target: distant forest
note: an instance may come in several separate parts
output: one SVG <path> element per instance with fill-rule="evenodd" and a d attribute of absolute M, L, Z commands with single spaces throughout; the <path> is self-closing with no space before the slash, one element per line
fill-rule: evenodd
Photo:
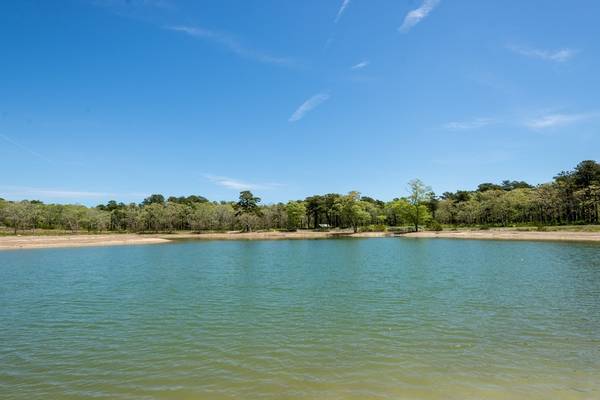
<path fill-rule="evenodd" d="M 11 233 L 27 232 L 35 233 L 38 229 L 93 232 L 112 231 L 134 232 L 211 231 L 276 229 L 281 230 L 351 228 L 355 231 L 376 231 L 408 226 L 418 230 L 422 227 L 438 231 L 443 226 L 537 226 L 583 224 L 598 224 L 600 220 L 600 163 L 587 159 L 578 164 L 573 170 L 560 172 L 551 182 L 533 186 L 523 181 L 504 181 L 500 183 L 482 183 L 474 190 L 460 190 L 437 195 L 419 180 L 409 181 L 409 195 L 386 202 L 365 196 L 355 191 L 345 194 L 328 193 L 282 203 L 265 205 L 249 191 L 241 192 L 238 201 L 213 202 L 202 196 L 170 197 L 155 193 L 139 203 L 124 204 L 113 201 L 90 208 L 80 205 L 46 204 L 36 200 L 8 201 L 0 198 L 0 232 Z"/>

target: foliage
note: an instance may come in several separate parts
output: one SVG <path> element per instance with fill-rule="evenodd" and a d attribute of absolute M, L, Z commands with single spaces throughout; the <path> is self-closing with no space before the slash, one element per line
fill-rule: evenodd
<path fill-rule="evenodd" d="M 409 182 L 410 194 L 407 199 L 410 206 L 409 208 L 405 210 L 407 212 L 406 217 L 415 227 L 415 231 L 419 231 L 419 225 L 430 220 L 431 216 L 428 208 L 425 204 L 430 202 L 435 197 L 431 189 L 418 179 L 416 179 Z"/>
<path fill-rule="evenodd" d="M 594 161 L 587 160 L 578 164 L 573 171 L 563 171 L 556 176 L 553 182 L 543 184 L 533 187 L 522 181 L 504 181 L 502 185 L 491 186 L 487 184 L 480 185 L 476 191 L 458 191 L 454 193 L 444 193 L 439 203 L 436 218 L 440 223 L 458 225 L 490 225 L 507 226 L 515 224 L 528 224 L 534 226 L 540 226 L 570 224 L 598 224 L 600 220 L 600 164 Z"/>
<path fill-rule="evenodd" d="M 258 205 L 261 200 L 259 197 L 255 197 L 250 191 L 241 191 L 239 197 L 239 201 L 234 206 L 236 218 L 237 216 L 244 227 L 244 231 L 251 231 L 253 226 L 257 226 L 258 217 L 262 216 L 262 212 Z"/>
<path fill-rule="evenodd" d="M 409 196 L 385 202 L 368 197 L 354 191 L 344 195 L 335 193 L 310 196 L 305 199 L 283 203 L 264 205 L 249 191 L 240 192 L 239 202 L 212 202 L 198 195 L 165 198 L 162 194 L 153 194 L 138 204 L 112 201 L 90 208 L 80 205 L 46 204 L 35 200 L 11 201 L 0 199 L 0 226 L 4 232 L 20 233 L 53 230 L 99 232 L 107 231 L 120 232 L 165 232 L 177 230 L 213 231 L 269 229 L 317 229 L 321 224 L 333 228 L 347 228 L 357 231 L 383 230 L 386 226 L 390 227 L 410 225 L 416 229 L 423 225 L 436 231 L 443 224 L 453 226 L 528 226 L 532 229 L 561 225 L 600 224 L 600 163 L 586 159 L 572 170 L 558 173 L 553 181 L 533 187 L 525 182 L 506 180 L 498 184 L 484 182 L 474 191 L 461 190 L 444 193 L 438 198 L 419 179 L 409 182 Z"/>
<path fill-rule="evenodd" d="M 431 230 L 432 231 L 441 231 L 443 230 L 443 226 L 437 220 L 431 219 L 427 225 L 427 229 Z"/>
<path fill-rule="evenodd" d="M 307 211 L 306 207 L 304 202 L 298 201 L 291 201 L 286 204 L 287 220 L 287 228 L 291 230 L 298 229 L 303 227 L 305 218 Z"/>

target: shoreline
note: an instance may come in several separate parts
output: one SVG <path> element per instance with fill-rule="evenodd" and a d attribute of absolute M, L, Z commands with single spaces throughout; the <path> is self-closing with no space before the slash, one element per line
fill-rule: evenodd
<path fill-rule="evenodd" d="M 600 242 L 600 232 L 564 231 L 523 231 L 507 229 L 492 229 L 488 230 L 440 231 L 442 232 L 426 231 L 408 233 L 401 236 L 409 238 L 432 238 L 455 239 L 486 240 L 532 241 L 548 241 L 571 242 Z"/>
<path fill-rule="evenodd" d="M 275 231 L 265 232 L 249 232 L 245 233 L 237 232 L 207 233 L 136 234 L 113 233 L 105 234 L 42 235 L 38 236 L 0 236 L 0 250 L 82 247 L 135 245 L 171 243 L 181 240 L 291 240 L 314 239 L 398 237 L 411 239 L 428 238 L 487 240 L 547 241 L 576 242 L 600 242 L 600 232 L 554 231 L 545 232 L 499 229 L 482 231 L 478 230 L 448 231 L 435 232 L 431 231 L 425 231 L 395 235 L 390 232 L 369 232 L 355 233 L 343 230 L 339 231 L 321 232 L 310 231 L 282 232 Z"/>
<path fill-rule="evenodd" d="M 313 231 L 285 232 L 249 232 L 243 233 L 235 231 L 229 232 L 209 233 L 134 234 L 118 233 L 98 234 L 44 235 L 36 236 L 32 235 L 14 236 L 0 236 L 0 251 L 7 250 L 82 247 L 111 246 L 157 244 L 171 243 L 181 240 L 289 240 L 345 238 L 343 237 L 359 238 L 389 237 L 393 235 L 388 232 L 370 232 L 354 233 L 350 231 L 317 232 Z"/>

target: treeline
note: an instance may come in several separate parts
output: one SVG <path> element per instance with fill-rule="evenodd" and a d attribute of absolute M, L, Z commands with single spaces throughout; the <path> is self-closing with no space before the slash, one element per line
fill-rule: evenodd
<path fill-rule="evenodd" d="M 260 199 L 246 191 L 241 193 L 239 202 L 211 202 L 200 196 L 194 196 L 166 199 L 160 194 L 152 195 L 139 204 L 126 204 L 113 201 L 90 208 L 80 205 L 45 204 L 39 201 L 25 201 L 15 202 L 0 200 L 0 223 L 15 233 L 26 230 L 33 231 L 41 229 L 60 229 L 74 232 L 81 231 L 95 232 L 108 231 L 141 232 L 167 232 L 184 230 L 201 231 L 255 230 L 266 229 L 291 230 L 309 228 L 323 229 L 332 228 L 352 228 L 356 230 L 382 230 L 387 221 L 393 221 L 393 225 L 417 222 L 412 215 L 412 209 L 408 201 L 404 199 L 386 203 L 361 196 L 357 191 L 346 195 L 332 194 L 321 196 L 313 196 L 305 201 L 291 201 L 286 204 L 260 205 Z M 419 222 L 429 221 L 427 209 L 421 204 Z"/>
<path fill-rule="evenodd" d="M 444 224 L 459 225 L 491 225 L 506 226 L 514 224 L 550 225 L 573 224 L 598 224 L 600 220 L 600 164 L 591 160 L 580 162 L 573 171 L 564 171 L 555 176 L 553 181 L 534 187 L 522 181 L 505 181 L 500 184 L 485 183 L 478 186 L 476 191 L 460 191 L 442 194 L 434 207 L 436 220 Z"/>
<path fill-rule="evenodd" d="M 504 181 L 500 184 L 484 183 L 472 191 L 447 192 L 438 197 L 418 179 L 409 183 L 409 196 L 386 202 L 351 192 L 345 195 L 333 193 L 311 196 L 305 199 L 263 206 L 260 199 L 248 191 L 241 192 L 237 202 L 212 202 L 202 196 L 168 197 L 158 194 L 151 195 L 140 203 L 123 204 L 112 201 L 91 208 L 79 205 L 45 204 L 39 201 L 7 201 L 0 198 L 0 225 L 13 232 L 60 229 L 74 232 L 81 231 L 166 232 L 182 230 L 211 231 L 274 229 L 284 230 L 307 229 L 351 228 L 355 231 L 383 230 L 394 226 L 410 226 L 417 230 L 422 224 L 432 229 L 440 229 L 442 225 L 465 225 L 509 226 L 516 224 L 543 225 L 572 224 L 598 224 L 600 204 L 600 163 L 587 160 L 577 165 L 574 170 L 559 173 L 552 182 L 534 186 L 522 181 Z"/>

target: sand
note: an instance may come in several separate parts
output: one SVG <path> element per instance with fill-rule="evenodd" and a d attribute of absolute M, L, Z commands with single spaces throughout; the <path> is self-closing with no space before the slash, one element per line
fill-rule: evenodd
<path fill-rule="evenodd" d="M 155 236 L 151 236 L 132 234 L 107 234 L 89 235 L 76 235 L 44 236 L 8 236 L 0 237 L 0 250 L 45 248 L 68 247 L 105 246 L 141 244 L 145 244 L 168 243 L 168 240 Z"/>
<path fill-rule="evenodd" d="M 394 234 L 383 232 L 377 232 L 353 233 L 347 230 L 324 232 L 305 231 L 293 232 L 256 232 L 242 233 L 238 232 L 206 233 L 199 234 L 191 233 L 157 234 L 97 234 L 91 235 L 83 234 L 48 236 L 0 236 L 0 250 L 97 246 L 135 245 L 169 243 L 178 240 L 276 240 L 299 239 L 324 239 L 340 237 L 365 238 L 390 237 Z M 504 229 L 479 231 L 471 230 L 432 232 L 428 231 L 399 235 L 403 238 L 439 238 L 462 239 L 504 240 L 523 240 L 600 242 L 600 232 L 583 232 L 567 231 L 553 232 L 521 231 Z"/>
<path fill-rule="evenodd" d="M 439 238 L 462 239 L 500 240 L 560 241 L 577 241 L 600 242 L 600 232 L 553 231 L 546 232 L 540 231 L 522 231 L 502 229 L 503 230 L 484 230 L 448 231 L 436 232 L 426 231 L 422 232 L 405 234 L 403 237 L 414 238 Z"/>
<path fill-rule="evenodd" d="M 0 250 L 32 249 L 39 248 L 80 247 L 93 246 L 136 245 L 166 243 L 177 240 L 189 239 L 202 240 L 271 240 L 294 239 L 323 239 L 339 237 L 381 237 L 391 235 L 383 232 L 361 233 L 354 234 L 350 231 L 319 232 L 307 231 L 298 232 L 256 232 L 242 233 L 238 232 L 206 233 L 199 234 L 189 233 L 159 234 L 79 234 L 50 236 L 46 235 L 40 236 L 0 236 Z"/>

